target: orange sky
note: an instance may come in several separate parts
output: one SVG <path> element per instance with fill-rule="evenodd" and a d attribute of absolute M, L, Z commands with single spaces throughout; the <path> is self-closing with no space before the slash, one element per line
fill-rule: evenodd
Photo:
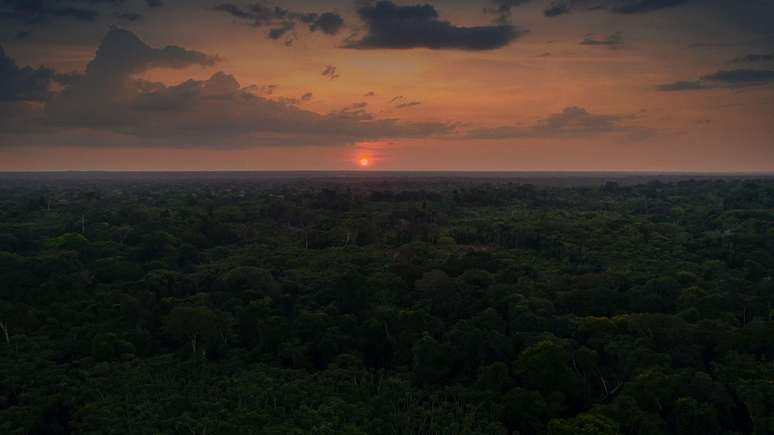
<path fill-rule="evenodd" d="M 298 14 L 332 12 L 344 21 L 336 32 L 311 31 L 304 17 L 295 19 L 291 33 L 276 41 L 266 37 L 266 32 L 289 21 L 286 17 L 266 24 L 214 9 L 225 2 L 198 0 L 187 4 L 147 8 L 142 1 L 127 1 L 123 7 L 95 6 L 100 16 L 88 22 L 59 19 L 31 24 L 25 16 L 14 19 L 0 34 L 0 44 L 16 69 L 1 69 L 15 89 L 0 89 L 0 154 L 0 171 L 37 170 L 167 170 L 358 169 L 360 158 L 369 158 L 371 170 L 598 170 L 713 171 L 774 171 L 774 62 L 764 56 L 774 54 L 774 30 L 759 21 L 763 13 L 774 12 L 773 2 L 683 1 L 669 7 L 622 13 L 621 2 L 664 4 L 657 0 L 610 0 L 600 9 L 588 10 L 588 0 L 569 1 L 567 15 L 545 17 L 546 1 L 533 0 L 512 8 L 508 23 L 527 32 L 501 46 L 471 49 L 465 27 L 497 27 L 495 15 L 485 12 L 496 0 L 431 2 L 437 12 L 444 48 L 422 46 L 437 44 L 437 36 L 409 29 L 396 36 L 379 29 L 394 22 L 369 22 L 351 1 L 293 1 L 274 3 Z M 53 75 L 45 97 L 18 90 L 29 84 L 27 65 L 82 74 L 76 84 L 60 82 Z M 231 76 L 238 86 L 223 81 L 216 90 L 209 78 L 220 71 Z M 143 21 L 125 22 L 115 17 L 128 9 L 143 14 Z M 368 37 L 378 38 L 378 44 L 409 43 L 417 46 L 396 48 L 367 46 Z M 106 43 L 110 24 L 126 30 L 112 45 Z M 187 50 L 178 59 L 161 49 L 171 45 Z M 122 58 L 136 62 L 120 71 L 112 69 Z M 110 66 L 88 72 L 87 65 L 93 60 Z M 241 11 L 249 11 L 250 2 L 232 2 Z M 749 55 L 762 55 L 753 61 L 733 61 Z M 336 68 L 334 75 L 321 75 L 328 65 Z M 396 2 L 395 8 L 413 6 L 413 2 Z M 146 47 L 136 49 L 134 37 Z"/>

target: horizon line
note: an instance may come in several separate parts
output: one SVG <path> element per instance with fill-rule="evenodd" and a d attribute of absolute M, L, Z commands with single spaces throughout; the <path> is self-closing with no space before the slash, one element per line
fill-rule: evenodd
<path fill-rule="evenodd" d="M 39 174 L 202 174 L 225 173 L 341 173 L 366 175 L 371 174 L 396 174 L 417 173 L 440 174 L 446 173 L 469 174 L 603 174 L 678 175 L 761 175 L 774 176 L 774 170 L 607 170 L 555 170 L 545 169 L 535 170 L 483 169 L 479 170 L 461 169 L 396 169 L 388 170 L 328 169 L 200 169 L 186 170 L 166 169 L 124 170 L 102 169 L 86 169 L 82 170 L 0 170 L 0 175 Z"/>

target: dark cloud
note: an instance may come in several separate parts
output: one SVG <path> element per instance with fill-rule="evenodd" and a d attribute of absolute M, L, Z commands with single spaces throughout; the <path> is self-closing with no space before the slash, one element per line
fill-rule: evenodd
<path fill-rule="evenodd" d="M 269 84 L 261 87 L 261 92 L 266 95 L 272 95 L 274 92 L 278 87 L 278 85 L 274 84 Z"/>
<path fill-rule="evenodd" d="M 126 30 L 113 27 L 102 40 L 95 57 L 87 66 L 84 74 L 76 80 L 71 80 L 68 86 L 48 104 L 47 111 L 53 121 L 66 124 L 81 119 L 102 119 L 116 112 L 109 109 L 111 103 L 137 97 L 126 107 L 136 107 L 160 110 L 171 110 L 176 107 L 173 102 L 181 102 L 186 87 L 174 89 L 167 95 L 154 94 L 162 85 L 146 82 L 132 80 L 133 76 L 155 68 L 179 69 L 194 66 L 212 66 L 218 61 L 217 57 L 175 46 L 160 48 L 149 47 L 134 34 Z"/>
<path fill-rule="evenodd" d="M 706 42 L 698 42 L 692 43 L 688 45 L 689 48 L 704 49 L 730 48 L 733 47 L 746 47 L 764 43 L 766 42 L 766 38 L 754 38 L 756 39 L 734 40 L 726 40 Z"/>
<path fill-rule="evenodd" d="M 326 65 L 326 66 L 322 72 L 321 75 L 329 79 L 330 80 L 334 80 L 340 77 L 335 66 L 331 65 Z"/>
<path fill-rule="evenodd" d="M 43 117 L 41 104 L 37 102 L 27 101 L 5 101 L 0 98 L 0 147 L 6 144 L 2 140 L 3 134 L 25 134 L 34 130 L 38 131 L 42 129 L 40 121 Z M 0 93 L 4 86 L 0 85 Z"/>
<path fill-rule="evenodd" d="M 766 70 L 739 69 L 737 70 L 724 70 L 706 76 L 702 78 L 703 81 L 727 84 L 734 87 L 757 85 L 769 83 L 774 81 L 774 71 Z"/>
<path fill-rule="evenodd" d="M 117 77 L 122 79 L 130 75 L 143 72 L 152 68 L 169 68 L 178 69 L 193 66 L 211 66 L 218 62 L 218 58 L 196 51 L 189 50 L 176 46 L 169 46 L 162 48 L 151 48 L 142 41 L 133 33 L 113 26 L 105 37 L 98 48 L 96 57 L 87 65 L 85 77 L 88 81 L 100 81 Z"/>
<path fill-rule="evenodd" d="M 124 21 L 134 22 L 138 21 L 142 21 L 144 18 L 144 16 L 140 14 L 132 12 L 128 12 L 124 13 L 121 13 L 116 15 L 117 18 Z"/>
<path fill-rule="evenodd" d="M 429 4 L 409 6 L 400 6 L 388 0 L 373 3 L 368 3 L 360 6 L 357 11 L 358 15 L 367 26 L 367 33 L 360 39 L 349 42 L 345 47 L 363 49 L 406 49 L 419 48 L 442 49 L 489 50 L 504 47 L 524 34 L 524 31 L 510 25 L 466 27 L 457 26 L 447 21 L 441 20 L 435 8 Z"/>
<path fill-rule="evenodd" d="M 155 8 L 163 6 L 163 1 L 161 0 L 145 0 L 146 3 L 148 7 Z"/>
<path fill-rule="evenodd" d="M 5 54 L 4 50 L 0 46 L 0 101 L 40 101 L 47 100 L 50 96 L 49 90 L 54 74 L 52 70 L 43 67 L 35 69 L 29 67 L 19 68 L 14 61 Z"/>
<path fill-rule="evenodd" d="M 263 3 L 255 3 L 247 7 L 243 7 L 232 3 L 221 3 L 212 8 L 216 11 L 227 13 L 233 17 L 247 22 L 254 27 L 270 27 L 267 36 L 275 40 L 288 36 L 286 43 L 290 46 L 295 38 L 292 32 L 299 23 L 306 25 L 310 32 L 318 32 L 328 35 L 336 35 L 344 25 L 343 18 L 335 12 L 313 13 L 306 13 L 293 11 L 279 7 L 271 7 Z"/>
<path fill-rule="evenodd" d="M 292 32 L 295 27 L 295 22 L 287 21 L 282 23 L 277 27 L 270 29 L 267 35 L 270 39 L 277 40 L 282 38 L 291 32 Z M 289 44 L 292 44 L 293 39 L 289 39 Z"/>
<path fill-rule="evenodd" d="M 56 17 L 65 17 L 80 21 L 93 21 L 99 16 L 99 12 L 95 10 L 75 7 L 66 7 L 53 10 L 51 14 Z"/>
<path fill-rule="evenodd" d="M 544 11 L 544 16 L 553 17 L 565 14 L 575 10 L 607 10 L 615 13 L 626 14 L 644 13 L 677 6 L 688 2 L 691 0 L 553 0 Z"/>
<path fill-rule="evenodd" d="M 17 66 L 14 60 L 7 56 L 0 46 L 0 101 L 46 101 L 52 96 L 50 89 L 54 82 L 65 84 L 73 83 L 76 76 L 69 74 L 60 74 L 51 69 L 44 67 L 34 68 Z"/>
<path fill-rule="evenodd" d="M 554 17 L 562 15 L 569 13 L 570 9 L 570 4 L 566 2 L 556 2 L 548 6 L 544 11 L 544 15 L 547 17 Z"/>
<path fill-rule="evenodd" d="M 593 35 L 589 35 L 585 37 L 583 41 L 581 41 L 580 45 L 601 46 L 605 46 L 609 48 L 617 48 L 624 44 L 623 35 L 620 31 L 615 33 L 601 39 Z"/>
<path fill-rule="evenodd" d="M 614 12 L 627 14 L 649 12 L 661 9 L 677 6 L 685 3 L 689 0 L 616 0 L 611 8 Z"/>
<path fill-rule="evenodd" d="M 337 14 L 329 12 L 321 14 L 310 24 L 310 29 L 312 32 L 319 31 L 328 35 L 333 35 L 337 34 L 344 24 L 342 17 Z"/>
<path fill-rule="evenodd" d="M 311 101 L 313 98 L 313 93 L 309 92 L 307 93 L 306 93 L 300 97 L 300 100 L 305 102 L 307 101 Z"/>
<path fill-rule="evenodd" d="M 99 12 L 93 7 L 103 4 L 108 5 L 120 5 L 124 0 L 0 0 L 0 18 L 27 24 L 38 24 L 51 22 L 59 18 L 71 19 L 78 21 L 93 21 L 99 16 Z M 89 5 L 88 9 L 82 5 Z"/>
<path fill-rule="evenodd" d="M 581 107 L 568 107 L 559 113 L 551 115 L 531 125 L 523 126 L 506 126 L 477 129 L 470 131 L 467 136 L 474 139 L 502 139 L 525 138 L 574 138 L 616 133 L 623 133 L 631 137 L 642 137 L 647 133 L 645 129 L 627 126 L 623 123 L 632 117 L 631 115 L 615 114 L 594 114 Z"/>
<path fill-rule="evenodd" d="M 68 73 L 54 73 L 54 81 L 64 86 L 71 86 L 75 84 L 83 78 L 82 74 L 74 72 Z"/>
<path fill-rule="evenodd" d="M 18 40 L 23 40 L 28 38 L 31 36 L 32 32 L 28 30 L 21 30 L 16 33 L 15 38 Z"/>
<path fill-rule="evenodd" d="M 705 84 L 701 81 L 697 80 L 692 81 L 688 80 L 678 81 L 670 83 L 660 85 L 656 88 L 661 91 L 681 91 L 700 90 L 706 88 Z"/>
<path fill-rule="evenodd" d="M 495 15 L 495 22 L 504 25 L 509 24 L 512 16 L 512 9 L 530 1 L 531 0 L 490 0 L 491 6 L 484 9 L 485 12 L 489 14 Z"/>
<path fill-rule="evenodd" d="M 404 102 L 396 105 L 395 107 L 398 109 L 402 109 L 412 107 L 414 107 L 422 104 L 422 102 L 418 101 L 407 101 L 409 102 Z"/>
<path fill-rule="evenodd" d="M 774 82 L 774 71 L 770 70 L 742 69 L 734 70 L 723 70 L 702 77 L 698 80 L 686 81 L 678 81 L 658 86 L 657 89 L 663 91 L 685 91 L 709 89 L 732 88 L 740 88 L 766 85 Z"/>
<path fill-rule="evenodd" d="M 255 11 L 246 10 L 236 5 L 228 3 L 223 3 L 217 5 L 213 7 L 213 10 L 227 13 L 231 15 L 236 18 L 255 20 L 259 17 L 256 15 Z M 260 25 L 262 26 L 268 24 L 261 20 Z"/>
<path fill-rule="evenodd" d="M 178 47 L 152 48 L 126 30 L 112 29 L 104 39 L 83 75 L 66 83 L 62 92 L 51 94 L 46 87 L 53 73 L 48 70 L 19 69 L 12 61 L 3 61 L 3 78 L 15 77 L 2 82 L 2 92 L 8 93 L 5 84 L 13 83 L 13 92 L 7 99 L 45 100 L 42 110 L 20 112 L 22 102 L 12 106 L 0 102 L 0 112 L 13 114 L 13 121 L 1 120 L 0 127 L 3 135 L 13 135 L 14 143 L 32 143 L 43 134 L 53 133 L 61 140 L 76 131 L 120 137 L 120 143 L 173 146 L 343 145 L 365 140 L 429 136 L 448 133 L 454 128 L 448 124 L 435 122 L 408 123 L 393 119 L 378 119 L 361 103 L 343 110 L 322 114 L 302 109 L 295 104 L 298 100 L 283 98 L 275 100 L 257 95 L 242 87 L 235 77 L 222 72 L 215 73 L 207 80 L 188 80 L 176 85 L 167 85 L 140 79 L 137 75 L 152 68 L 179 68 L 196 65 L 212 66 L 215 57 Z M 300 98 L 305 102 L 313 97 L 310 92 Z"/>
<path fill-rule="evenodd" d="M 341 112 L 345 112 L 360 111 L 361 109 L 365 109 L 368 106 L 368 102 L 358 102 L 350 105 L 341 110 L 343 111 Z"/>
<path fill-rule="evenodd" d="M 372 97 L 375 97 L 376 95 L 377 94 L 373 91 L 369 91 L 363 96 L 368 98 Z"/>
<path fill-rule="evenodd" d="M 397 109 L 402 109 L 417 106 L 423 103 L 419 101 L 409 101 L 406 97 L 402 96 L 397 96 L 391 99 L 389 102 L 391 104 Z"/>
<path fill-rule="evenodd" d="M 129 103 L 129 107 L 135 111 L 146 112 L 179 112 L 184 110 L 194 104 L 196 100 L 206 93 L 207 88 L 211 88 L 215 87 L 219 84 L 222 86 L 228 86 L 229 77 L 219 74 L 215 74 L 207 82 L 190 80 L 175 86 L 155 86 L 152 91 L 139 94 L 134 100 Z M 218 95 L 217 93 L 211 93 L 207 95 L 211 97 Z"/>
<path fill-rule="evenodd" d="M 751 54 L 740 57 L 733 60 L 734 63 L 759 63 L 774 62 L 774 53 L 769 54 Z"/>

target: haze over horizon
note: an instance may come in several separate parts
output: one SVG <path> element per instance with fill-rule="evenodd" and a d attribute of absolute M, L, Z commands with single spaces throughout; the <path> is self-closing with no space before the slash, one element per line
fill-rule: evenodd
<path fill-rule="evenodd" d="M 282 0 L 273 1 L 47 0 L 34 1 L 0 0 L 0 171 L 378 170 L 772 172 L 774 163 L 774 0 L 544 0 L 342 1 Z"/>

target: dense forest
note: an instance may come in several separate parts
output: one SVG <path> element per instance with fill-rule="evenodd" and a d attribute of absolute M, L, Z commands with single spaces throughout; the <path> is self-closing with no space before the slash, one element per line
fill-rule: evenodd
<path fill-rule="evenodd" d="M 425 176 L 169 177 L 137 176 L 4 176 L 0 182 L 0 434 L 192 434 L 451 435 L 774 434 L 774 179 L 666 178 L 560 180 Z"/>

